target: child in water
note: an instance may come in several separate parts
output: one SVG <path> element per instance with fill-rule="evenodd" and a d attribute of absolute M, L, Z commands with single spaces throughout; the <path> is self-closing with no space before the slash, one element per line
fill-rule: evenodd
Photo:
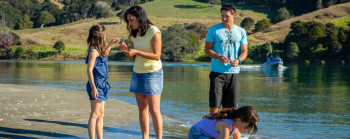
<path fill-rule="evenodd" d="M 250 106 L 243 106 L 238 109 L 232 109 L 212 114 L 206 115 L 198 122 L 192 126 L 188 134 L 188 139 L 213 139 L 211 138 L 220 139 L 228 139 L 231 135 L 235 139 L 241 139 L 241 133 L 249 132 L 253 130 L 251 134 L 255 134 L 258 130 L 257 125 L 258 120 L 258 115 L 254 108 Z"/>
<path fill-rule="evenodd" d="M 103 121 L 105 101 L 108 99 L 110 87 L 109 83 L 107 81 L 109 77 L 108 72 L 107 58 L 110 52 L 112 45 L 117 43 L 121 40 L 119 38 L 115 38 L 109 42 L 108 46 L 106 48 L 105 45 L 106 34 L 105 27 L 101 25 L 93 25 L 89 31 L 89 35 L 87 39 L 87 42 L 89 46 L 88 51 L 88 55 L 85 63 L 88 64 L 87 71 L 88 81 L 86 85 L 87 92 L 89 96 L 91 106 L 91 110 L 90 117 L 88 123 L 88 132 L 90 139 L 95 139 L 95 130 L 98 139 L 102 139 L 103 135 Z"/>

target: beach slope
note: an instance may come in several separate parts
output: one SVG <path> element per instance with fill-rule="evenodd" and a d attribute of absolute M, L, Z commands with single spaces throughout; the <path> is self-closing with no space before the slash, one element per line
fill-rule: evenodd
<path fill-rule="evenodd" d="M 32 86 L 5 84 L 0 84 L 0 119 L 4 119 L 0 123 L 0 138 L 62 138 L 60 137 L 69 138 L 76 138 L 87 137 L 87 124 L 90 112 L 90 102 L 87 94 L 84 92 L 62 89 L 38 87 Z M 114 130 L 114 127 L 121 126 L 138 121 L 138 113 L 137 106 L 115 99 L 110 99 L 106 101 L 104 122 L 104 130 Z"/>

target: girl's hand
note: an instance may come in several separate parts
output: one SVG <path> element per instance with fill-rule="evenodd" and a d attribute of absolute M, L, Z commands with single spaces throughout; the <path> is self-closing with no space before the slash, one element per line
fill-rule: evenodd
<path fill-rule="evenodd" d="M 233 60 L 231 60 L 231 67 L 235 67 L 238 66 L 239 62 L 239 60 L 235 59 Z"/>
<path fill-rule="evenodd" d="M 124 51 L 128 50 L 128 49 L 127 45 L 123 42 L 122 42 L 119 47 L 120 49 L 121 50 L 125 53 Z"/>
<path fill-rule="evenodd" d="M 115 38 L 113 39 L 108 43 L 111 44 L 115 44 L 121 41 L 120 40 L 119 38 Z"/>
<path fill-rule="evenodd" d="M 96 88 L 93 88 L 92 91 L 92 97 L 96 100 L 97 100 L 98 94 L 98 92 Z"/>

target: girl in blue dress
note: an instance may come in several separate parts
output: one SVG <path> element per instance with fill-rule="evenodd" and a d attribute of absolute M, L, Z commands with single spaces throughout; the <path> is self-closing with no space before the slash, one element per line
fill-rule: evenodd
<path fill-rule="evenodd" d="M 88 123 L 88 132 L 90 139 L 95 139 L 95 130 L 98 139 L 102 139 L 103 129 L 103 121 L 105 101 L 108 99 L 110 87 L 109 83 L 107 81 L 109 77 L 108 72 L 107 58 L 110 52 L 112 45 L 117 43 L 120 41 L 119 38 L 115 38 L 109 42 L 108 46 L 106 48 L 105 45 L 106 34 L 105 27 L 101 25 L 93 25 L 89 31 L 89 35 L 87 39 L 87 42 L 89 46 L 88 51 L 88 55 L 85 63 L 88 64 L 87 69 L 88 83 L 87 81 L 86 87 L 89 97 L 91 105 L 91 110 L 90 117 Z"/>

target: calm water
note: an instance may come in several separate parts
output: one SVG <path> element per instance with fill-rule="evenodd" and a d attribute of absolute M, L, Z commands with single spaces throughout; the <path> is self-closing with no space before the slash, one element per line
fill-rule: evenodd
<path fill-rule="evenodd" d="M 254 106 L 257 110 L 261 120 L 258 124 L 259 130 L 255 136 L 247 135 L 243 138 L 350 138 L 350 65 L 303 65 L 286 65 L 285 69 L 278 71 L 271 71 L 262 69 L 257 65 L 243 65 L 239 80 L 240 84 L 239 106 L 248 105 Z M 170 138 L 185 138 L 190 127 L 209 111 L 208 106 L 209 74 L 210 68 L 208 64 L 191 64 L 163 63 L 164 75 L 164 87 L 161 104 L 161 110 L 164 115 L 175 120 L 164 124 L 164 136 Z M 85 91 L 85 85 L 87 81 L 86 72 L 86 65 L 82 62 L 26 61 L 0 61 L 0 82 L 5 83 L 71 89 Z M 111 97 L 117 99 L 137 105 L 133 94 L 128 92 L 132 72 L 132 63 L 122 62 L 110 62 L 109 66 L 111 90 Z M 105 137 L 136 138 L 140 138 L 139 124 L 135 123 L 124 127 L 120 127 L 110 130 L 105 133 Z"/>

